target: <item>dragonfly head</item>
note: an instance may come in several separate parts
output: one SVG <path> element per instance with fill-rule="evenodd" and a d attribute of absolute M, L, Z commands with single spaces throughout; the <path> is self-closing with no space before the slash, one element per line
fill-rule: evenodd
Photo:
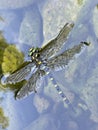
<path fill-rule="evenodd" d="M 33 47 L 29 49 L 28 56 L 33 56 L 37 58 L 39 56 L 40 48 L 36 47 Z"/>

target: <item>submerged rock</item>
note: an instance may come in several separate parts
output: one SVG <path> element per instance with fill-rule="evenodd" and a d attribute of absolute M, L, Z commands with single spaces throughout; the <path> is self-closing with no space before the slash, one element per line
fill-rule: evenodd
<path fill-rule="evenodd" d="M 20 44 L 24 44 L 23 43 L 30 46 L 40 46 L 40 45 L 42 42 L 43 38 L 42 33 L 43 35 L 42 30 L 42 22 L 41 15 L 36 5 L 34 5 L 31 10 L 27 10 L 24 16 L 24 18 L 21 24 L 20 29 L 19 36 L 19 40 Z"/>
<path fill-rule="evenodd" d="M 81 8 L 82 7 L 78 5 L 77 1 L 67 0 L 61 0 L 63 1 L 57 0 L 48 0 L 45 4 L 43 8 L 42 14 L 43 18 L 43 27 L 45 39 L 45 42 L 49 41 L 51 39 L 57 35 L 57 34 L 64 25 L 65 23 L 73 21 L 76 21 L 77 15 Z"/>
<path fill-rule="evenodd" d="M 38 113 L 42 114 L 43 113 L 49 108 L 49 104 L 48 100 L 47 100 L 44 98 L 37 95 L 35 95 L 34 99 L 33 103 L 34 101 L 34 106 L 35 106 L 38 112 Z"/>

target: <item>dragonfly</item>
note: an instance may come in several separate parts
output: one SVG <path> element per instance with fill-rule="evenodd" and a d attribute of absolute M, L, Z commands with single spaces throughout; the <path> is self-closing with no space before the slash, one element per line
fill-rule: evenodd
<path fill-rule="evenodd" d="M 55 87 L 58 92 L 58 93 L 62 98 L 65 103 L 70 104 L 70 102 L 69 100 L 56 82 L 56 81 L 53 76 L 52 73 L 54 71 L 60 70 L 66 67 L 73 58 L 74 60 L 75 55 L 81 52 L 82 49 L 86 44 L 88 47 L 89 43 L 85 42 L 81 42 L 77 45 L 74 46 L 70 49 L 66 50 L 63 52 L 59 54 L 58 53 L 61 49 L 69 37 L 69 35 L 74 26 L 74 24 L 72 23 L 66 23 L 55 38 L 51 40 L 45 45 L 40 48 L 36 47 L 34 47 L 30 48 L 29 53 L 28 53 L 32 60 L 24 62 L 21 68 L 20 68 L 11 74 L 6 78 L 5 83 L 14 84 L 23 80 L 26 79 L 27 75 L 29 77 L 26 83 L 21 88 L 17 93 L 16 95 L 16 99 L 22 99 L 26 97 L 32 93 L 33 92 L 37 92 L 36 88 L 40 86 L 44 76 L 48 75 L 48 76 L 52 82 L 54 87 Z M 32 71 L 32 75 L 31 73 Z"/>

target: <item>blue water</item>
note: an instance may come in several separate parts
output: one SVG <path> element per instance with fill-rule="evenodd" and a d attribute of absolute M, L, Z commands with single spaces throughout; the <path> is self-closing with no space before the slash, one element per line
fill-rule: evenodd
<path fill-rule="evenodd" d="M 46 43 L 50 38 L 50 40 L 58 34 L 59 30 L 66 22 L 73 21 L 75 25 L 66 44 L 64 45 L 63 50 L 70 48 L 75 45 L 80 43 L 82 41 L 86 41 L 91 42 L 90 46 L 85 48 L 78 58 L 77 58 L 65 69 L 61 71 L 57 72 L 53 72 L 55 79 L 58 83 L 65 94 L 69 99 L 76 111 L 76 114 L 70 107 L 70 105 L 67 109 L 62 100 L 54 88 L 50 80 L 46 78 L 42 85 L 37 94 L 33 94 L 29 96 L 25 99 L 18 101 L 14 99 L 13 92 L 7 91 L 9 92 L 0 92 L 0 97 L 3 97 L 4 100 L 0 103 L 1 107 L 4 109 L 5 115 L 7 115 L 9 119 L 9 125 L 5 130 L 48 130 L 46 129 L 53 130 L 98 130 L 98 86 L 98 51 L 97 47 L 98 39 L 98 23 L 97 25 L 98 18 L 97 13 L 98 15 L 98 8 L 95 6 L 98 4 L 98 0 L 85 0 L 85 2 L 79 5 L 77 1 L 73 2 L 65 0 L 62 1 L 58 0 L 44 0 L 43 2 L 40 0 L 35 1 L 33 0 L 17 3 L 16 0 L 14 4 L 13 0 L 9 5 L 6 1 L 5 4 L 0 0 L 0 16 L 5 20 L 0 22 L 0 29 L 3 33 L 4 36 L 9 44 L 11 43 L 16 45 L 20 50 L 24 52 L 26 60 L 28 56 L 27 52 L 30 47 L 35 46 L 41 47 L 43 43 Z"/>

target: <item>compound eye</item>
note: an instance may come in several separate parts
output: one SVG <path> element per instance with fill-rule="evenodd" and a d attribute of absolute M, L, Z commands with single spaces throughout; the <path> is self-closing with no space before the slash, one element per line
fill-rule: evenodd
<path fill-rule="evenodd" d="M 36 48 L 34 48 L 33 51 L 34 54 L 36 52 Z"/>
<path fill-rule="evenodd" d="M 38 48 L 35 48 L 35 52 L 38 52 Z"/>
<path fill-rule="evenodd" d="M 27 55 L 32 56 L 35 51 L 35 48 L 30 48 L 29 50 L 29 54 Z"/>
<path fill-rule="evenodd" d="M 38 53 L 39 52 L 39 48 L 37 47 L 35 48 L 33 47 L 29 49 L 29 54 L 27 55 L 32 56 L 33 56 L 34 53 Z"/>

